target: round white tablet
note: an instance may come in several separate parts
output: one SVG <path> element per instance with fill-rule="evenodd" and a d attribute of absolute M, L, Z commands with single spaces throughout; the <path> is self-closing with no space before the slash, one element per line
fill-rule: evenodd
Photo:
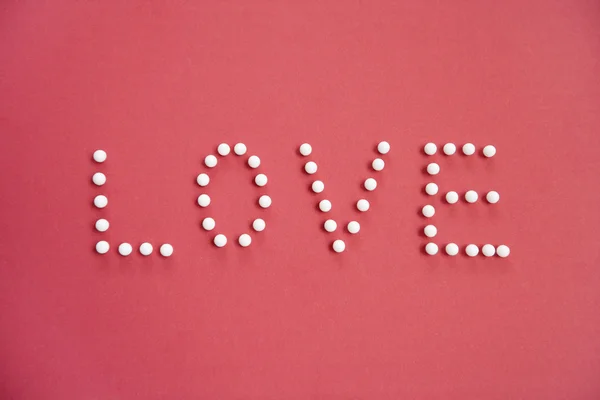
<path fill-rule="evenodd" d="M 150 243 L 146 242 L 145 242 L 141 244 L 139 250 L 141 254 L 145 256 L 149 256 L 153 251 L 153 247 Z"/>
<path fill-rule="evenodd" d="M 331 210 L 332 206 L 331 202 L 328 200 L 324 199 L 319 202 L 319 209 L 323 212 L 328 212 Z"/>
<path fill-rule="evenodd" d="M 206 207 L 210 205 L 211 200 L 208 194 L 201 194 L 198 198 L 197 203 L 198 201 L 198 205 L 202 207 Z"/>
<path fill-rule="evenodd" d="M 108 202 L 108 200 L 106 196 L 102 195 L 99 195 L 94 198 L 94 203 L 95 207 L 100 208 L 104 208 L 107 206 Z"/>
<path fill-rule="evenodd" d="M 451 143 L 448 143 L 443 146 L 443 150 L 444 154 L 448 155 L 452 155 L 455 154 L 456 150 L 456 148 L 455 144 Z"/>
<path fill-rule="evenodd" d="M 262 219 L 259 218 L 254 220 L 252 226 L 255 231 L 259 232 L 263 231 L 266 227 L 266 222 Z"/>
<path fill-rule="evenodd" d="M 432 238 L 436 236 L 437 234 L 437 228 L 433 225 L 427 225 L 426 227 L 425 225 L 424 232 L 425 236 Z"/>
<path fill-rule="evenodd" d="M 259 199 L 259 203 L 260 207 L 265 208 L 267 208 L 271 206 L 272 202 L 271 198 L 267 195 L 262 195 Z"/>
<path fill-rule="evenodd" d="M 324 188 L 324 184 L 322 181 L 318 180 L 317 180 L 313 182 L 311 186 L 313 192 L 315 193 L 319 193 L 323 192 Z"/>
<path fill-rule="evenodd" d="M 352 233 L 350 234 L 355 234 L 359 232 L 360 230 L 360 224 L 356 221 L 352 221 L 348 223 L 347 228 L 348 232 Z"/>
<path fill-rule="evenodd" d="M 210 181 L 210 180 L 209 176 L 205 173 L 202 173 L 198 175 L 197 180 L 198 185 L 203 187 L 208 185 Z"/>
<path fill-rule="evenodd" d="M 259 167 L 261 162 L 259 157 L 255 155 L 253 155 L 248 158 L 248 165 L 252 168 L 257 168 Z"/>
<path fill-rule="evenodd" d="M 379 158 L 375 158 L 377 159 L 373 160 L 372 165 L 373 170 L 378 171 L 379 171 L 383 170 L 385 166 L 385 162 L 381 159 Z"/>
<path fill-rule="evenodd" d="M 209 217 L 207 217 L 203 219 L 202 224 L 203 229 L 207 231 L 210 231 L 214 229 L 216 225 L 216 223 L 214 219 Z"/>
<path fill-rule="evenodd" d="M 340 253 L 344 251 L 345 249 L 345 244 L 343 240 L 342 240 L 339 239 L 334 241 L 332 246 L 333 250 L 337 253 Z"/>
<path fill-rule="evenodd" d="M 100 232 L 104 232 L 109 229 L 109 222 L 105 219 L 98 219 L 95 224 L 95 229 Z"/>
<path fill-rule="evenodd" d="M 491 191 L 487 193 L 486 198 L 486 199 L 489 203 L 494 204 L 498 203 L 498 202 L 500 198 L 499 193 L 495 191 Z"/>
<path fill-rule="evenodd" d="M 495 250 L 494 246 L 490 244 L 487 244 L 482 247 L 482 251 L 483 255 L 487 257 L 491 257 L 495 255 Z"/>
<path fill-rule="evenodd" d="M 234 147 L 234 153 L 239 156 L 243 155 L 246 153 L 247 149 L 246 145 L 242 143 L 237 143 Z"/>
<path fill-rule="evenodd" d="M 312 146 L 310 145 L 311 144 L 305 143 L 300 146 L 299 150 L 301 154 L 301 155 L 306 156 L 310 155 L 312 152 Z"/>
<path fill-rule="evenodd" d="M 484 147 L 483 152 L 484 156 L 489 158 L 494 156 L 496 153 L 496 148 L 492 145 L 488 145 Z"/>
<path fill-rule="evenodd" d="M 477 245 L 473 244 L 468 244 L 470 245 L 467 245 L 465 250 L 466 254 L 470 257 L 474 257 L 478 255 L 479 253 L 479 249 Z"/>
<path fill-rule="evenodd" d="M 438 185 L 434 183 L 428 183 L 425 188 L 426 193 L 429 195 L 436 195 L 438 192 Z"/>
<path fill-rule="evenodd" d="M 217 150 L 218 154 L 222 156 L 226 156 L 231 153 L 230 152 L 231 150 L 229 145 L 225 143 L 221 143 L 218 147 Z"/>
<path fill-rule="evenodd" d="M 251 238 L 249 234 L 243 234 L 239 236 L 238 241 L 241 247 L 248 247 L 251 243 Z"/>
<path fill-rule="evenodd" d="M 264 174 L 257 174 L 255 178 L 255 184 L 260 187 L 262 187 L 266 185 L 268 181 L 268 179 L 266 175 Z"/>
<path fill-rule="evenodd" d="M 427 143 L 424 147 L 424 152 L 428 155 L 434 155 L 437 151 L 437 146 L 433 143 Z"/>
<path fill-rule="evenodd" d="M 304 168 L 305 170 L 308 174 L 312 174 L 316 173 L 318 168 L 316 163 L 312 161 L 310 161 L 306 163 Z"/>
<path fill-rule="evenodd" d="M 438 246 L 434 243 L 429 243 L 425 246 L 425 250 L 427 254 L 432 255 L 436 255 L 438 252 Z"/>
<path fill-rule="evenodd" d="M 455 256 L 457 255 L 459 251 L 459 246 L 454 243 L 450 243 L 446 245 L 445 249 L 446 253 L 450 256 Z"/>
<path fill-rule="evenodd" d="M 118 251 L 120 255 L 124 256 L 128 256 L 132 253 L 133 249 L 131 244 L 127 243 L 121 243 L 118 248 Z"/>
<path fill-rule="evenodd" d="M 451 191 L 447 193 L 445 197 L 448 204 L 454 204 L 458 202 L 459 197 L 458 193 L 454 191 Z"/>
<path fill-rule="evenodd" d="M 93 160 L 99 163 L 103 163 L 107 158 L 107 153 L 103 150 L 96 150 L 93 154 Z"/>
<path fill-rule="evenodd" d="M 429 165 L 428 163 L 427 170 L 428 174 L 433 175 L 437 175 L 440 171 L 440 166 L 436 163 L 430 163 Z"/>
<path fill-rule="evenodd" d="M 377 181 L 373 178 L 367 178 L 364 183 L 364 188 L 369 191 L 372 191 L 376 189 L 377 185 Z"/>
<path fill-rule="evenodd" d="M 390 145 L 387 141 L 383 141 L 379 143 L 377 147 L 378 152 L 383 155 L 388 153 L 390 150 Z"/>
<path fill-rule="evenodd" d="M 106 241 L 98 241 L 95 247 L 98 254 L 104 254 L 108 252 L 110 248 L 110 246 L 108 242 Z"/>
<path fill-rule="evenodd" d="M 425 205 L 422 209 L 422 213 L 426 218 L 430 218 L 434 216 L 435 212 L 435 208 L 431 205 Z"/>
<path fill-rule="evenodd" d="M 473 191 L 474 190 L 470 190 L 465 193 L 465 200 L 469 203 L 474 203 L 478 200 L 478 196 L 477 192 Z"/>
<path fill-rule="evenodd" d="M 470 156 L 474 154 L 476 150 L 475 146 L 471 143 L 467 143 L 463 145 L 462 150 L 464 155 Z"/>
<path fill-rule="evenodd" d="M 226 236 L 222 234 L 219 234 L 215 236 L 213 241 L 216 247 L 223 247 L 227 244 L 227 240 Z"/>
<path fill-rule="evenodd" d="M 99 172 L 95 172 L 92 178 L 93 183 L 98 186 L 101 186 L 105 184 L 106 182 L 106 177 L 103 173 Z"/>
<path fill-rule="evenodd" d="M 160 254 L 164 257 L 170 257 L 173 253 L 173 246 L 169 244 L 162 244 L 159 250 Z"/>
<path fill-rule="evenodd" d="M 357 209 L 362 212 L 364 212 L 368 211 L 370 207 L 370 203 L 365 199 L 360 199 L 357 203 Z"/>
<path fill-rule="evenodd" d="M 508 257 L 510 253 L 510 250 L 508 246 L 504 245 L 501 245 L 497 247 L 496 252 L 499 257 L 504 258 Z"/>
<path fill-rule="evenodd" d="M 337 228 L 337 224 L 334 220 L 330 219 L 329 219 L 325 221 L 324 225 L 324 229 L 328 232 L 334 232 Z"/>
<path fill-rule="evenodd" d="M 217 158 L 213 155 L 208 155 L 207 157 L 206 155 L 204 162 L 207 167 L 212 168 L 216 166 L 217 164 Z"/>

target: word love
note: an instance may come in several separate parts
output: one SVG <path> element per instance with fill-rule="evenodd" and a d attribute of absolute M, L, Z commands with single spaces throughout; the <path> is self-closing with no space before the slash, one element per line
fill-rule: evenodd
<path fill-rule="evenodd" d="M 259 191 L 257 202 L 262 210 L 269 208 L 273 201 L 266 191 L 268 177 L 260 170 L 261 160 L 256 154 L 245 158 L 248 148 L 242 143 L 237 143 L 233 148 L 233 153 L 244 160 L 250 168 L 257 171 L 254 181 Z M 205 192 L 210 182 L 209 170 L 218 167 L 218 157 L 210 153 L 204 159 L 204 165 L 208 169 L 197 176 L 197 183 L 204 191 L 198 195 L 197 204 L 203 208 L 208 208 L 211 203 L 211 196 Z M 319 195 L 318 208 L 324 214 L 330 212 L 333 206 L 331 201 L 324 195 L 325 183 L 319 179 L 311 181 L 311 188 L 314 193 Z M 252 224 L 253 233 L 245 232 L 238 236 L 238 243 L 243 248 L 250 246 L 252 242 L 252 236 L 261 232 L 267 227 L 264 218 L 255 218 Z M 371 164 L 374 174 L 381 173 L 385 167 L 384 157 L 389 153 L 391 148 L 389 142 L 381 141 L 376 148 L 380 156 L 372 160 Z M 488 243 L 482 247 L 482 254 L 488 257 L 497 254 L 501 257 L 507 257 L 511 251 L 505 244 L 496 248 Z M 314 160 L 310 159 L 304 163 L 304 170 L 313 180 L 317 173 L 318 165 Z M 362 185 L 367 195 L 378 187 L 377 179 L 367 176 Z M 207 233 L 216 230 L 217 224 L 214 218 L 205 217 L 200 224 Z M 216 233 L 213 237 L 213 244 L 219 248 L 225 247 L 229 241 L 224 233 Z M 371 207 L 368 198 L 358 198 L 356 202 L 356 208 L 361 213 L 367 212 Z M 347 224 L 346 229 L 350 234 L 355 235 L 361 231 L 360 221 L 352 220 Z M 330 233 L 337 232 L 338 224 L 334 219 L 326 219 L 323 223 L 323 228 Z M 108 205 L 108 198 L 100 193 L 94 199 L 94 205 L 101 210 Z M 338 254 L 346 250 L 346 243 L 338 238 L 332 242 L 332 250 Z M 106 185 L 107 178 L 101 171 L 93 174 L 92 181 L 98 186 Z M 436 182 L 428 182 L 425 187 L 425 193 L 430 196 L 434 196 L 440 191 Z M 138 246 L 140 254 L 147 256 L 153 253 L 153 246 L 147 241 Z M 133 246 L 128 243 L 121 243 L 118 247 L 119 254 L 127 256 L 133 253 Z M 299 147 L 299 153 L 308 159 L 313 153 L 312 145 L 305 143 Z M 110 249 L 110 244 L 103 240 L 96 243 L 96 252 L 105 255 Z M 111 224 L 105 219 L 100 219 L 95 222 L 96 231 L 106 232 Z M 173 253 L 173 246 L 167 243 L 160 245 L 160 254 L 164 257 L 170 257 Z M 228 156 L 232 149 L 228 144 L 222 143 L 217 148 L 217 152 L 220 157 Z M 93 153 L 93 159 L 100 164 L 106 162 L 107 154 L 102 149 Z M 429 163 L 426 170 L 432 177 L 438 175 L 441 169 L 437 163 Z M 439 246 L 432 242 L 425 244 L 425 252 L 430 255 L 437 255 Z M 479 246 L 470 243 L 465 249 L 467 255 L 473 257 L 479 254 Z M 446 247 L 446 253 L 451 256 L 457 255 L 460 247 L 454 243 L 448 243 Z M 428 239 L 437 236 L 437 228 L 430 224 L 423 229 Z M 422 211 L 424 218 L 431 218 L 436 214 L 432 205 L 425 205 Z M 495 204 L 499 201 L 499 193 L 490 190 L 486 197 L 488 203 Z M 456 153 L 456 146 L 450 142 L 443 146 L 443 153 L 450 156 Z M 470 189 L 465 196 L 465 200 L 471 204 L 478 200 L 478 193 Z M 455 204 L 458 200 L 458 195 L 454 190 L 446 193 L 446 203 Z M 437 146 L 429 142 L 424 149 L 425 154 L 432 156 L 437 152 Z M 463 146 L 463 155 L 470 156 L 475 153 L 475 146 L 469 143 Z M 486 146 L 482 153 L 488 158 L 493 157 L 497 150 L 492 146 Z"/>

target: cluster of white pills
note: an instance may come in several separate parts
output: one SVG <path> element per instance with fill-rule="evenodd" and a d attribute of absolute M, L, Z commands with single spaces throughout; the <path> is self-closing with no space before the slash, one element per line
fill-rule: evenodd
<path fill-rule="evenodd" d="M 457 150 L 457 146 L 453 143 L 447 143 L 443 145 L 442 150 L 444 154 L 449 156 L 455 154 Z M 467 143 L 462 146 L 462 153 L 467 156 L 475 155 L 476 150 L 475 145 L 471 143 Z M 496 152 L 496 148 L 492 145 L 485 145 L 482 151 L 483 155 L 488 158 L 495 156 Z M 437 153 L 437 145 L 433 143 L 427 143 L 424 147 L 425 154 L 431 156 Z"/>
<path fill-rule="evenodd" d="M 214 219 L 210 217 L 205 217 L 201 223 L 202 228 L 207 231 L 213 231 L 216 227 L 216 223 Z M 228 241 L 226 235 L 219 233 L 214 236 L 213 242 L 216 247 L 225 247 Z M 272 205 L 272 200 L 270 196 L 263 194 L 258 199 L 258 204 L 263 210 L 268 208 Z M 262 188 L 266 186 L 268 182 L 267 176 L 263 173 L 258 173 L 254 178 L 254 182 L 256 186 Z M 203 193 L 198 196 L 197 202 L 200 207 L 205 208 L 211 204 L 211 198 L 207 193 Z M 256 169 L 260 167 L 261 161 L 259 157 L 255 155 L 250 155 L 246 161 L 248 166 L 252 169 Z M 203 188 L 209 185 L 210 181 L 210 176 L 206 173 L 200 173 L 197 178 L 198 185 Z M 265 228 L 267 223 L 262 219 L 258 218 L 253 221 L 252 227 L 255 232 L 262 232 Z M 238 237 L 238 242 L 241 247 L 248 247 L 252 241 L 250 234 L 244 233 Z M 217 148 L 217 152 L 220 156 L 225 157 L 231 153 L 231 147 L 225 143 L 221 143 Z M 233 153 L 239 156 L 244 156 L 247 152 L 247 146 L 242 143 L 237 143 L 233 148 Z M 218 163 L 217 157 L 213 155 L 207 155 L 204 160 L 204 164 L 209 168 L 214 168 Z"/>
<path fill-rule="evenodd" d="M 105 232 L 110 228 L 110 222 L 102 217 L 95 222 L 95 229 L 99 232 Z M 102 240 L 97 242 L 95 247 L 97 254 L 106 254 L 110 249 L 110 245 L 108 241 Z M 123 256 L 129 256 L 133 251 L 133 246 L 128 243 L 121 243 L 118 247 L 118 253 Z M 97 195 L 94 199 L 94 206 L 100 209 L 107 207 L 108 202 L 107 197 L 103 195 Z M 97 172 L 92 175 L 92 180 L 95 185 L 100 186 L 104 185 L 106 182 L 106 177 L 102 172 Z M 93 154 L 93 160 L 98 163 L 102 163 L 106 161 L 107 157 L 107 153 L 103 150 L 96 150 Z M 162 244 L 159 250 L 161 255 L 164 257 L 170 257 L 173 253 L 173 246 L 170 244 Z M 139 252 L 144 256 L 150 255 L 153 251 L 153 246 L 147 242 L 143 242 L 139 248 Z M 208 176 L 206 176 L 206 184 L 208 184 Z M 200 176 L 198 182 L 200 185 Z M 202 181 L 204 183 L 204 177 Z"/>
<path fill-rule="evenodd" d="M 472 204 L 478 202 L 479 196 L 477 192 L 473 190 L 470 190 L 465 193 L 464 197 L 465 201 Z M 445 194 L 445 199 L 448 204 L 456 204 L 459 199 L 459 194 L 455 191 L 450 191 Z M 489 191 L 485 197 L 487 202 L 491 204 L 495 204 L 499 202 L 500 197 L 498 192 L 494 191 Z M 427 192 L 427 185 L 426 190 Z"/>
<path fill-rule="evenodd" d="M 486 244 L 481 247 L 481 254 L 486 257 L 491 257 L 496 255 L 502 258 L 507 258 L 510 254 L 510 248 L 505 245 L 500 245 L 496 247 L 490 244 Z M 470 257 L 476 257 L 480 252 L 480 248 L 474 244 L 470 244 L 465 247 L 465 254 Z M 455 256 L 459 254 L 459 246 L 454 243 L 448 243 L 445 247 L 446 254 L 450 256 Z M 430 255 L 436 255 L 439 250 L 438 245 L 432 242 L 425 244 L 425 252 Z"/>
<path fill-rule="evenodd" d="M 316 174 L 318 170 L 318 166 L 315 161 L 310 160 L 305 163 L 304 168 L 305 172 L 310 175 Z M 363 182 L 363 186 L 366 191 L 373 192 L 377 187 L 377 182 L 375 178 L 369 177 Z M 326 199 L 321 199 L 318 203 L 318 207 L 321 212 L 327 213 L 332 210 L 332 204 L 330 200 Z M 371 162 L 372 171 L 379 172 L 385 168 L 385 162 L 382 158 L 378 157 Z M 311 189 L 314 193 L 319 194 L 326 190 L 323 181 L 316 179 L 311 184 Z M 370 202 L 366 199 L 359 199 L 356 203 L 356 207 L 359 212 L 367 212 L 370 208 Z M 326 231 L 331 233 L 337 231 L 337 222 L 332 219 L 327 219 L 323 226 Z M 306 158 L 312 154 L 312 145 L 305 143 L 299 146 L 299 153 Z M 347 231 L 351 234 L 357 234 L 360 230 L 360 225 L 358 221 L 350 221 L 346 227 Z M 391 147 L 388 142 L 382 141 L 377 146 L 377 150 L 380 155 L 385 155 L 389 153 Z M 345 241 L 338 239 L 333 242 L 332 247 L 335 252 L 342 252 L 346 249 Z"/>

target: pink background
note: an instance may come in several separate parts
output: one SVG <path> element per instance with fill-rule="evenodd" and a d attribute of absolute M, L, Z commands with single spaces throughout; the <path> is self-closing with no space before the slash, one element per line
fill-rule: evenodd
<path fill-rule="evenodd" d="M 600 399 L 600 187 L 600 4 L 596 1 L 264 1 L 247 2 L 70 1 L 2 1 L 0 13 L 0 399 Z M 253 173 L 239 156 L 221 159 L 207 190 L 214 202 L 204 210 L 194 203 L 202 190 L 194 182 L 204 159 L 220 142 L 242 142 L 259 157 L 270 182 L 262 192 L 252 184 Z M 425 219 L 418 212 L 427 201 L 436 206 L 437 244 L 506 243 L 513 251 L 507 260 L 423 255 Z M 483 202 L 450 206 L 423 194 L 425 164 L 433 159 L 441 164 L 440 191 L 498 190 L 502 200 L 495 207 Z M 495 158 L 427 156 L 420 149 L 429 141 L 496 145 Z M 324 233 L 316 202 L 326 195 L 335 205 L 331 215 L 341 226 L 356 218 L 363 226 L 358 235 Z M 122 241 L 174 244 L 174 257 L 119 256 L 115 250 Z M 297 145 L 310 141 L 326 189 L 322 197 L 311 193 Z M 211 215 L 231 242 L 223 249 L 214 248 L 211 235 L 198 227 L 202 217 Z M 368 167 L 379 139 L 392 144 L 384 171 L 374 174 Z M 268 225 L 245 250 L 234 241 L 260 215 Z M 273 207 L 265 212 L 256 207 L 257 196 L 264 191 L 273 197 Z M 370 175 L 378 177 L 379 189 L 367 195 L 359 184 Z M 372 210 L 360 216 L 352 206 L 363 195 L 372 202 Z M 103 147 L 110 156 L 103 166 L 91 162 L 92 151 Z M 108 185 L 97 189 L 89 180 L 98 169 L 108 176 Z M 110 206 L 98 211 L 90 204 L 97 193 L 107 194 Z M 93 244 L 105 238 L 113 245 L 108 255 L 96 255 Z M 329 245 L 337 237 L 347 240 L 347 252 L 335 255 Z M 93 231 L 95 219 L 108 218 L 112 227 L 104 234 Z"/>

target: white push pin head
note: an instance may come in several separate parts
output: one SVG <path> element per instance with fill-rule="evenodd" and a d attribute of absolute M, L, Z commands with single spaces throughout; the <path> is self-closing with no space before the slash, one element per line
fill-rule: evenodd
<path fill-rule="evenodd" d="M 204 162 L 207 167 L 212 168 L 216 166 L 217 164 L 217 158 L 213 155 L 208 155 L 207 157 L 206 155 Z"/>
<path fill-rule="evenodd" d="M 432 182 L 426 185 L 425 190 L 427 194 L 432 196 L 437 194 L 438 192 L 438 185 Z"/>
<path fill-rule="evenodd" d="M 458 193 L 454 191 L 451 191 L 447 193 L 445 198 L 446 198 L 447 203 L 452 204 L 454 204 L 458 202 L 459 197 Z"/>
<path fill-rule="evenodd" d="M 497 247 L 496 252 L 499 257 L 504 258 L 508 257 L 510 253 L 510 248 L 507 246 L 505 245 L 501 245 Z"/>
<path fill-rule="evenodd" d="M 316 163 L 312 161 L 310 161 L 306 163 L 304 168 L 307 174 L 312 174 L 316 173 L 318 168 Z"/>
<path fill-rule="evenodd" d="M 348 223 L 347 228 L 347 229 L 349 233 L 354 234 L 358 233 L 360 230 L 360 224 L 356 221 L 352 221 Z"/>
<path fill-rule="evenodd" d="M 222 234 L 217 234 L 219 235 L 216 235 L 213 241 L 216 247 L 223 247 L 227 244 L 227 240 L 226 236 Z"/>
<path fill-rule="evenodd" d="M 259 232 L 263 231 L 266 227 L 266 222 L 262 219 L 259 218 L 254 220 L 252 226 L 255 231 Z"/>
<path fill-rule="evenodd" d="M 234 153 L 239 156 L 243 155 L 247 152 L 247 148 L 245 144 L 241 143 L 237 143 L 234 147 Z"/>
<path fill-rule="evenodd" d="M 259 199 L 259 203 L 260 207 L 265 208 L 265 209 L 271 206 L 272 202 L 271 198 L 267 195 L 262 195 Z"/>
<path fill-rule="evenodd" d="M 330 201 L 326 199 L 319 201 L 319 209 L 323 212 L 328 212 L 332 209 L 332 205 Z"/>
<path fill-rule="evenodd" d="M 451 155 L 455 154 L 456 150 L 456 148 L 455 144 L 451 143 L 448 143 L 444 145 L 443 150 L 444 154 L 449 155 Z"/>
<path fill-rule="evenodd" d="M 209 176 L 205 173 L 202 173 L 198 175 L 197 180 L 197 184 L 202 187 L 206 186 L 209 184 L 210 180 Z"/>
<path fill-rule="evenodd" d="M 98 254 L 105 254 L 109 251 L 110 247 L 109 243 L 105 241 L 98 241 L 95 247 Z"/>
<path fill-rule="evenodd" d="M 149 256 L 153 251 L 153 247 L 150 243 L 146 242 L 141 244 L 139 249 L 140 253 L 144 256 Z"/>
<path fill-rule="evenodd" d="M 371 191 L 375 190 L 377 186 L 377 181 L 373 178 L 367 178 L 364 183 L 364 186 L 366 190 Z"/>
<path fill-rule="evenodd" d="M 330 219 L 329 219 L 325 221 L 324 225 L 324 229 L 328 232 L 334 232 L 337 228 L 337 224 L 334 220 Z"/>
<path fill-rule="evenodd" d="M 489 191 L 486 196 L 486 200 L 491 204 L 497 204 L 500 199 L 499 193 L 495 191 Z"/>
<path fill-rule="evenodd" d="M 103 150 L 96 150 L 93 154 L 93 158 L 95 162 L 99 163 L 103 163 L 107 158 L 107 153 Z"/>
<path fill-rule="evenodd" d="M 96 230 L 100 232 L 104 232 L 108 230 L 110 225 L 108 221 L 105 219 L 98 219 L 95 224 L 95 226 Z"/>
<path fill-rule="evenodd" d="M 436 163 L 429 163 L 427 167 L 427 173 L 430 175 L 435 175 L 439 174 L 440 170 L 440 166 Z"/>
<path fill-rule="evenodd" d="M 495 255 L 495 250 L 494 246 L 490 244 L 487 244 L 482 247 L 482 254 L 487 257 L 491 257 Z"/>
<path fill-rule="evenodd" d="M 372 166 L 373 170 L 377 171 L 381 171 L 383 170 L 385 166 L 385 162 L 381 159 L 380 158 L 376 158 L 372 163 Z"/>
<path fill-rule="evenodd" d="M 208 207 L 210 204 L 211 200 L 208 194 L 201 194 L 198 198 L 198 200 L 197 201 L 199 206 L 204 207 Z"/>
<path fill-rule="evenodd" d="M 248 165 L 252 168 L 254 169 L 259 167 L 261 162 L 259 157 L 255 155 L 253 155 L 249 157 L 248 161 Z"/>
<path fill-rule="evenodd" d="M 455 256 L 457 255 L 459 251 L 459 246 L 454 243 L 451 243 L 447 244 L 445 249 L 447 254 L 450 256 Z"/>
<path fill-rule="evenodd" d="M 317 180 L 313 182 L 311 186 L 313 192 L 315 193 L 319 193 L 323 192 L 324 188 L 324 184 L 322 181 L 318 180 Z"/>
<path fill-rule="evenodd" d="M 217 150 L 218 154 L 222 156 L 226 156 L 231 153 L 230 152 L 231 150 L 229 145 L 225 143 L 221 143 L 218 147 Z"/>
<path fill-rule="evenodd" d="M 257 174 L 255 178 L 255 184 L 260 187 L 262 187 L 266 185 L 268 181 L 268 179 L 266 175 L 264 174 Z"/>
<path fill-rule="evenodd" d="M 436 236 L 437 234 L 437 228 L 433 225 L 427 225 L 424 229 L 424 233 L 426 237 L 432 238 Z"/>
<path fill-rule="evenodd" d="M 133 249 L 131 244 L 127 243 L 121 243 L 118 248 L 118 251 L 121 256 L 128 256 L 132 253 Z"/>
<path fill-rule="evenodd" d="M 334 241 L 332 246 L 333 250 L 337 253 L 340 253 L 344 251 L 345 249 L 345 244 L 343 240 L 342 240 L 339 239 Z"/>
<path fill-rule="evenodd" d="M 216 223 L 214 219 L 209 217 L 207 217 L 203 219 L 202 224 L 203 229 L 207 231 L 210 231 L 214 229 L 216 225 Z"/>
<path fill-rule="evenodd" d="M 99 172 L 95 172 L 92 178 L 93 183 L 98 186 L 101 186 L 105 184 L 106 182 L 106 177 L 103 173 Z"/>
<path fill-rule="evenodd" d="M 387 141 L 383 141 L 379 143 L 377 147 L 378 152 L 383 155 L 387 154 L 390 150 L 390 145 Z"/>
<path fill-rule="evenodd" d="M 310 144 L 306 143 L 305 143 L 301 145 L 299 149 L 300 154 L 306 157 L 307 156 L 309 156 L 312 152 L 312 147 Z"/>
<path fill-rule="evenodd" d="M 429 243 L 425 246 L 425 250 L 428 255 L 436 255 L 438 252 L 438 246 L 434 243 Z"/>
<path fill-rule="evenodd" d="M 357 203 L 357 209 L 362 212 L 364 212 L 368 211 L 370 207 L 370 203 L 365 199 L 360 199 Z"/>
<path fill-rule="evenodd" d="M 435 208 L 431 205 L 425 205 L 422 209 L 422 213 L 426 218 L 430 218 L 434 216 L 435 212 Z"/>
<path fill-rule="evenodd" d="M 471 143 L 466 143 L 462 148 L 463 154 L 467 155 L 465 156 L 470 156 L 474 154 L 476 150 L 475 146 Z"/>
<path fill-rule="evenodd" d="M 477 202 L 478 198 L 478 193 L 472 190 L 470 190 L 465 193 L 465 199 L 467 202 L 472 204 L 473 203 Z"/>
<path fill-rule="evenodd" d="M 430 156 L 435 154 L 437 151 L 437 146 L 433 143 L 428 143 L 424 146 L 424 150 L 425 154 L 430 155 Z"/>
<path fill-rule="evenodd" d="M 470 245 L 467 245 L 465 250 L 466 254 L 470 257 L 474 257 L 478 255 L 479 253 L 479 249 L 477 245 L 473 244 L 468 244 Z"/>
<path fill-rule="evenodd" d="M 251 239 L 250 235 L 246 234 L 243 234 L 239 236 L 238 241 L 241 247 L 248 247 L 251 243 L 252 240 Z"/>
<path fill-rule="evenodd" d="M 104 208 L 107 206 L 108 202 L 108 200 L 106 196 L 102 195 L 99 195 L 94 198 L 94 203 L 95 207 L 100 208 Z"/>
<path fill-rule="evenodd" d="M 483 152 L 484 156 L 488 158 L 495 156 L 496 152 L 496 148 L 492 145 L 488 145 L 484 147 Z"/>
<path fill-rule="evenodd" d="M 170 257 L 173 253 L 173 246 L 169 244 L 162 244 L 159 250 L 160 254 L 164 257 Z"/>

